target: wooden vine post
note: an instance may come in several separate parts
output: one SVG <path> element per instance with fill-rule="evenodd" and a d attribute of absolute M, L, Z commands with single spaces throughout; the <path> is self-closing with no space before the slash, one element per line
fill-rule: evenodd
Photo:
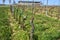
<path fill-rule="evenodd" d="M 30 40 L 33 40 L 34 30 L 34 22 L 33 24 L 34 18 L 34 13 L 35 15 L 34 10 L 34 0 L 33 0 L 32 7 L 32 17 L 30 21 L 31 28 L 30 35 Z"/>
<path fill-rule="evenodd" d="M 24 25 L 26 18 L 26 16 L 24 16 L 24 10 L 25 12 L 24 8 L 25 10 L 25 5 L 20 5 L 21 7 L 21 11 L 20 9 L 21 12 L 19 16 L 19 27 L 20 25 L 23 30 L 25 29 L 25 23 Z M 22 0 L 19 1 L 22 3 Z"/>
<path fill-rule="evenodd" d="M 11 0 L 9 0 L 10 11 L 13 17 L 14 17 L 14 5 L 12 4 L 11 6 L 10 2 L 11 4 Z"/>
<path fill-rule="evenodd" d="M 15 0 L 13 0 L 13 9 L 12 7 L 13 11 L 14 19 L 16 19 L 15 10 Z"/>
<path fill-rule="evenodd" d="M 19 2 L 18 9 L 19 9 L 20 8 L 20 12 L 18 12 L 19 16 L 18 14 L 19 20 L 18 19 L 19 23 L 18 23 L 20 27 L 21 22 L 22 12 L 22 6 Z M 20 2 L 22 0 L 18 1 Z M 19 10 L 18 10 L 18 11 L 19 11 Z"/>
<path fill-rule="evenodd" d="M 47 0 L 46 7 L 46 16 L 48 16 L 48 8 L 47 10 L 48 6 L 48 0 Z"/>

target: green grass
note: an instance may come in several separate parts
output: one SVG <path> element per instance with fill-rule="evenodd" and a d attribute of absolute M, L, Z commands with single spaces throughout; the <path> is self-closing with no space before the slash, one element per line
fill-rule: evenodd
<path fill-rule="evenodd" d="M 34 29 L 34 40 L 56 40 L 60 38 L 60 31 L 59 30 L 60 30 L 60 21 L 51 17 L 48 17 L 43 14 L 37 15 L 34 16 L 35 19 L 34 19 L 34 26 L 35 26 L 35 29 Z M 19 30 L 21 29 L 18 28 L 19 29 L 18 31 L 20 32 L 17 32 L 17 34 L 15 34 L 13 40 L 17 39 L 16 40 L 21 40 L 20 38 L 22 37 L 23 39 L 22 40 L 28 40 L 28 37 L 29 37 L 29 33 L 31 29 L 30 20 L 31 19 L 32 15 L 31 11 L 27 10 L 28 11 L 23 13 L 23 16 L 22 17 L 25 15 L 26 16 L 27 15 L 27 20 L 25 21 L 25 25 L 26 25 L 25 31 L 21 31 L 24 32 L 24 33 L 21 33 Z M 22 36 L 21 36 L 20 35 L 18 36 L 18 34 L 21 34 Z M 28 35 L 28 37 L 26 36 L 26 34 Z M 26 39 L 24 37 L 27 37 Z M 18 12 L 20 14 L 20 12 Z M 27 33 L 25 34 L 25 32 Z M 23 38 L 22 36 L 24 36 Z M 18 39 L 17 37 L 19 37 Z M 24 35 L 23 34 L 24 34 Z"/>
<path fill-rule="evenodd" d="M 21 10 L 19 8 L 18 14 L 15 8 L 15 15 L 17 18 L 18 20 L 18 17 L 16 16 L 20 15 L 20 13 L 22 16 L 22 19 L 24 15 L 28 17 L 27 18 L 25 22 L 25 26 L 26 24 L 25 29 L 26 30 L 21 30 L 23 29 L 19 28 L 19 26 L 15 26 L 16 30 L 15 28 L 16 32 L 11 36 L 11 30 L 11 29 L 9 25 L 9 22 L 7 12 L 8 14 L 7 9 L 10 9 L 8 8 L 1 8 L 0 6 L 0 11 L 1 9 L 0 14 L 0 39 L 3 40 L 10 40 L 10 38 L 10 37 L 13 37 L 11 39 L 14 40 L 29 40 L 29 34 L 31 29 L 30 20 L 32 16 L 32 14 L 31 10 L 29 11 L 28 9 L 27 12 L 23 12 L 23 13 L 22 15 L 21 13 Z M 34 40 L 56 40 L 60 38 L 60 20 L 55 19 L 50 17 L 45 16 L 44 14 L 39 14 L 41 15 L 34 15 L 34 27 L 35 25 L 34 34 Z M 3 13 L 3 11 L 4 11 L 4 12 Z M 13 28 L 14 30 L 14 27 Z"/>
<path fill-rule="evenodd" d="M 5 7 L 0 7 L 0 40 L 10 40 L 11 33 L 11 29 L 9 25 L 8 17 L 7 13 L 9 12 L 7 10 L 9 9 Z"/>

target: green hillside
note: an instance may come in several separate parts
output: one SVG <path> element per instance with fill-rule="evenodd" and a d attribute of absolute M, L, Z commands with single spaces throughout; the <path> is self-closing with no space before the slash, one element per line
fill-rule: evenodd
<path fill-rule="evenodd" d="M 18 22 L 18 20 L 17 21 L 15 20 L 15 22 L 13 22 L 13 20 L 12 21 L 13 23 L 14 23 L 15 26 L 12 27 L 13 28 L 13 30 L 11 30 L 11 27 L 10 24 L 9 24 L 10 22 L 9 22 L 9 16 L 8 13 L 11 13 L 8 11 L 9 8 L 8 7 L 0 7 L 0 9 L 1 11 L 0 11 L 0 40 L 29 40 L 29 35 L 30 35 L 31 25 L 30 25 L 30 19 L 32 18 L 32 14 L 31 11 L 28 10 L 27 12 L 23 12 L 22 17 L 21 18 L 23 18 L 23 16 L 27 16 L 26 20 L 26 19 L 24 24 L 25 24 L 25 27 L 23 31 L 20 26 L 17 26 L 17 25 L 20 25 L 18 24 L 16 25 L 16 22 Z M 43 14 L 40 14 L 38 15 L 36 14 L 36 15 L 34 15 L 34 27 L 36 28 L 34 29 L 34 37 L 33 36 L 34 40 L 59 40 L 60 39 L 60 20 L 51 17 L 48 17 Z M 17 16 L 19 16 L 21 12 L 21 10 L 19 9 L 18 10 L 20 10 L 18 11 L 18 15 L 15 9 L 15 17 L 17 17 L 15 19 L 18 19 L 18 17 Z M 13 31 L 14 30 L 14 32 L 11 33 L 11 31 Z M 17 15 L 16 15 L 17 14 Z"/>

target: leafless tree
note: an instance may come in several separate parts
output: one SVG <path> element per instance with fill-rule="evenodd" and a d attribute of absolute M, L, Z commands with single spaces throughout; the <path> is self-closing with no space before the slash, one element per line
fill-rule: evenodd
<path fill-rule="evenodd" d="M 5 3 L 5 0 L 2 0 L 3 4 Z"/>
<path fill-rule="evenodd" d="M 46 7 L 46 16 L 48 16 L 48 8 L 47 10 L 48 6 L 48 0 L 47 0 Z"/>
<path fill-rule="evenodd" d="M 10 5 L 11 4 L 11 0 L 9 0 L 9 3 L 11 13 L 12 11 L 12 5 Z"/>
<path fill-rule="evenodd" d="M 9 5 L 11 2 L 11 0 L 9 0 Z"/>

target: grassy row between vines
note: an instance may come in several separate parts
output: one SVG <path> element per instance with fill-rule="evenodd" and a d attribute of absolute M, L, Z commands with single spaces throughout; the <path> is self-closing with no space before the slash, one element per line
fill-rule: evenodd
<path fill-rule="evenodd" d="M 36 18 L 34 19 L 34 26 L 35 26 L 35 29 L 34 29 L 34 40 L 58 40 L 60 38 L 60 21 L 51 17 L 47 17 L 46 15 L 43 14 L 39 14 L 39 15 L 36 14 L 36 15 L 34 15 L 34 18 Z M 22 15 L 22 19 L 24 16 L 27 16 L 25 23 L 24 24 L 27 25 L 25 26 L 25 31 L 23 31 L 23 30 L 19 29 L 20 27 L 16 27 L 17 32 L 14 34 L 14 36 L 13 36 L 13 40 L 29 40 L 30 29 L 31 30 L 30 20 L 32 18 L 32 10 L 23 11 L 23 10 L 21 10 L 21 8 L 18 9 L 19 10 L 18 12 L 16 11 L 17 9 L 15 9 L 15 14 L 17 14 L 15 16 L 17 16 L 17 15 Z M 22 11 L 24 12 L 21 14 Z M 17 18 L 18 19 L 18 18 Z"/>
<path fill-rule="evenodd" d="M 0 39 L 3 40 L 10 40 L 10 38 L 13 40 L 29 40 L 29 36 L 31 28 L 30 21 L 30 20 L 32 16 L 32 12 L 29 10 L 26 11 L 28 12 L 23 12 L 22 17 L 25 16 L 27 16 L 26 20 L 24 24 L 26 25 L 25 28 L 25 30 L 23 30 L 18 26 L 13 27 L 15 31 L 16 30 L 17 31 L 13 33 L 15 34 L 12 36 L 11 35 L 11 29 L 9 25 L 8 15 L 7 14 L 8 12 L 6 11 L 10 8 L 4 8 L 6 7 L 2 8 L 1 6 L 0 11 L 1 9 L 0 14 Z M 34 34 L 34 40 L 56 40 L 60 39 L 60 21 L 56 19 L 49 17 L 46 16 L 42 14 L 38 15 L 34 15 L 34 27 L 35 25 Z M 18 11 L 19 9 L 18 14 L 15 8 L 15 14 L 17 15 L 14 15 L 18 18 L 17 19 L 19 18 L 16 16 L 20 15 L 21 11 L 19 8 Z M 3 13 L 3 11 L 4 11 L 4 12 Z M 3 19 L 3 20 L 2 21 L 2 19 Z"/>

